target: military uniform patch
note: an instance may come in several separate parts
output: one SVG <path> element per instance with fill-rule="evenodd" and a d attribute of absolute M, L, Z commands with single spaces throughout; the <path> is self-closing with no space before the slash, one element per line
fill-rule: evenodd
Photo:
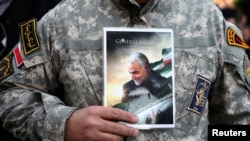
<path fill-rule="evenodd" d="M 2 80 L 7 77 L 11 74 L 13 73 L 12 62 L 11 64 L 12 60 L 12 53 L 9 54 L 0 61 L 0 80 Z"/>
<path fill-rule="evenodd" d="M 36 32 L 36 26 L 37 22 L 36 19 L 32 19 L 24 23 L 20 24 L 19 24 L 21 40 L 22 46 L 24 53 L 24 55 L 28 55 L 36 50 L 40 48 L 40 42 Z"/>
<path fill-rule="evenodd" d="M 207 79 L 203 77 L 198 75 L 197 78 L 196 86 L 195 90 L 193 94 L 193 96 L 190 103 L 188 107 L 188 110 L 192 111 L 199 114 L 202 114 L 203 111 L 207 100 L 208 95 L 210 88 L 211 82 Z"/>
<path fill-rule="evenodd" d="M 18 43 L 14 49 L 13 51 L 15 58 L 17 67 L 21 66 L 23 63 L 23 59 L 22 54 L 20 48 L 20 44 Z"/>
<path fill-rule="evenodd" d="M 244 41 L 237 33 L 236 31 L 229 27 L 227 31 L 227 40 L 229 45 L 240 47 L 246 49 L 250 49 L 250 48 Z"/>

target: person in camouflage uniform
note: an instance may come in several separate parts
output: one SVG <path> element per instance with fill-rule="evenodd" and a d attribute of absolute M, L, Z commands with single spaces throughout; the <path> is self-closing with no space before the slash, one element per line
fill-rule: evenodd
<path fill-rule="evenodd" d="M 240 124 L 244 125 L 250 123 L 249 87 L 250 79 L 250 64 L 244 49 L 250 48 L 243 42 L 241 32 L 233 25 L 226 22 L 218 8 L 210 0 L 147 0 L 143 1 L 137 0 L 64 0 L 46 14 L 37 24 L 34 19 L 20 25 L 21 49 L 17 47 L 8 55 L 1 60 L 0 111 L 0 116 L 3 121 L 4 128 L 20 139 L 25 140 L 61 141 L 65 140 L 90 141 L 96 140 L 105 141 L 115 140 L 142 141 L 167 141 L 207 140 L 207 132 L 208 124 Z M 138 130 L 112 121 L 124 121 L 132 123 L 136 123 L 138 119 L 133 114 L 114 108 L 102 107 L 103 87 L 102 44 L 103 32 L 102 27 L 120 27 L 143 28 L 172 28 L 174 32 L 175 91 L 176 110 L 175 115 L 175 127 L 170 129 Z"/>

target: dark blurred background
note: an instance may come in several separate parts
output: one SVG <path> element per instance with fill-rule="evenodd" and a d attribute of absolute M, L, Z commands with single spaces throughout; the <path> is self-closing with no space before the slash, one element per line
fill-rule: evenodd
<path fill-rule="evenodd" d="M 226 20 L 236 25 L 242 32 L 244 41 L 249 45 L 250 45 L 250 0 L 213 0 L 214 2 L 222 12 Z M 249 55 L 250 56 L 249 50 L 247 50 L 247 52 Z"/>
<path fill-rule="evenodd" d="M 0 0 L 0 59 L 14 47 L 17 43 L 19 39 L 19 31 L 18 24 L 22 22 L 26 21 L 32 18 L 37 18 L 38 21 L 46 12 L 57 4 L 57 3 L 62 0 Z"/>

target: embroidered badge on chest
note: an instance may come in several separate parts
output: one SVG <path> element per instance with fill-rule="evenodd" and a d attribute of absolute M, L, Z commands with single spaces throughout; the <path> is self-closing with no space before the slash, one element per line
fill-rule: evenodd
<path fill-rule="evenodd" d="M 2 80 L 7 77 L 11 74 L 13 73 L 12 62 L 11 64 L 12 58 L 12 53 L 9 54 L 3 58 L 0 62 L 0 80 Z"/>
<path fill-rule="evenodd" d="M 203 77 L 198 75 L 197 78 L 196 82 L 196 86 L 190 103 L 188 106 L 188 110 L 192 111 L 198 114 L 202 114 L 207 100 L 208 95 L 210 88 L 211 82 L 207 79 Z"/>
<path fill-rule="evenodd" d="M 227 40 L 229 45 L 234 46 L 240 47 L 246 49 L 250 49 L 250 48 L 244 41 L 237 33 L 236 31 L 229 27 L 227 31 Z"/>
<path fill-rule="evenodd" d="M 24 55 L 28 55 L 36 50 L 40 48 L 40 42 L 38 36 L 37 37 L 36 26 L 37 22 L 36 19 L 32 19 L 28 21 L 21 24 L 19 24 L 20 32 L 22 47 L 24 54 Z"/>

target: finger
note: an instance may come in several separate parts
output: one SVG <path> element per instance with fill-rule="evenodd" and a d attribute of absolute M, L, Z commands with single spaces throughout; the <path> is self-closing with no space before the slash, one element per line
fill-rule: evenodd
<path fill-rule="evenodd" d="M 101 127 L 99 128 L 101 132 L 103 132 L 116 135 L 123 136 L 127 136 L 134 137 L 138 136 L 139 132 L 138 129 L 137 129 L 130 127 L 118 122 L 106 121 L 101 122 L 103 123 Z"/>
<path fill-rule="evenodd" d="M 102 132 L 100 135 L 102 140 L 100 141 L 124 141 L 124 137 L 122 136 L 117 135 L 113 134 L 106 133 Z"/>
<path fill-rule="evenodd" d="M 84 140 L 89 141 L 124 141 L 124 137 L 122 136 L 117 135 L 104 132 L 103 132 L 98 129 L 99 130 L 90 130 L 92 131 L 86 130 L 85 133 L 87 132 L 87 136 L 83 137 Z"/>
<path fill-rule="evenodd" d="M 131 123 L 137 123 L 138 121 L 138 117 L 134 114 L 117 108 L 104 108 L 103 111 L 100 112 L 100 117 L 104 118 L 105 119 L 116 121 L 123 121 Z"/>

